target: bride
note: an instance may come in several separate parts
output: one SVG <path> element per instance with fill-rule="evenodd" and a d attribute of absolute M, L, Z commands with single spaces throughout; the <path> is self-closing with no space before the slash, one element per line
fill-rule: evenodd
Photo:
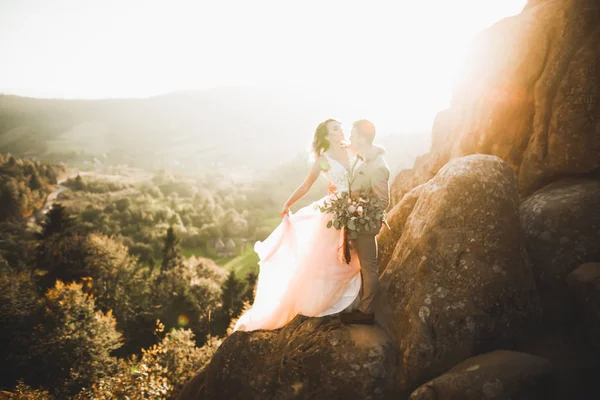
<path fill-rule="evenodd" d="M 354 160 L 342 145 L 344 137 L 339 121 L 330 119 L 320 123 L 315 132 L 312 148 L 315 158 L 312 169 L 305 180 L 288 199 L 281 213 L 283 220 L 265 241 L 256 243 L 255 250 L 259 257 L 260 272 L 258 278 L 255 299 L 252 307 L 241 316 L 235 325 L 234 330 L 276 329 L 283 326 L 299 314 L 318 317 L 338 313 L 353 307 L 358 296 L 361 285 L 360 265 L 355 250 L 351 249 L 350 264 L 345 263 L 343 255 L 343 231 L 326 227 L 331 215 L 319 211 L 311 205 L 303 208 L 294 214 L 289 212 L 290 207 L 305 195 L 323 172 L 329 183 L 328 195 L 317 202 L 321 202 L 333 194 L 348 191 L 348 179 Z"/>

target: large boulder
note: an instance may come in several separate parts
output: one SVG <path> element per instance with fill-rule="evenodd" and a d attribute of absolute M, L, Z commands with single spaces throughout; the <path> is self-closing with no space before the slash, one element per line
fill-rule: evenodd
<path fill-rule="evenodd" d="M 579 399 L 600 399 L 600 388 L 597 383 L 597 379 L 600 374 L 600 358 L 590 344 L 582 324 L 566 324 L 552 329 L 544 328 L 517 349 L 519 351 L 545 358 L 552 363 L 554 374 L 553 396 L 548 396 L 548 400 Z"/>
<path fill-rule="evenodd" d="M 596 0 L 555 0 L 532 2 L 518 15 L 503 19 L 481 33 L 471 54 L 468 58 L 461 79 L 456 84 L 450 109 L 442 111 L 432 126 L 432 147 L 429 153 L 417 159 L 412 170 L 403 171 L 401 179 L 395 180 L 392 186 L 392 200 L 397 203 L 405 193 L 429 180 L 450 159 L 476 153 L 496 155 L 506 161 L 518 175 L 518 186 L 521 193 L 527 195 L 553 180 L 566 175 L 595 173 L 600 167 L 600 69 L 597 64 L 600 53 L 600 8 Z"/>
<path fill-rule="evenodd" d="M 403 197 L 401 201 L 393 207 L 386 217 L 387 226 L 383 225 L 380 232 L 377 237 L 377 241 L 379 250 L 378 255 L 378 262 L 379 272 L 382 272 L 390 261 L 393 251 L 407 219 L 410 215 L 421 193 L 423 185 L 415 188 Z"/>
<path fill-rule="evenodd" d="M 519 223 L 518 195 L 514 173 L 508 165 L 497 157 L 485 155 L 472 155 L 451 161 L 431 180 L 420 189 L 420 194 L 397 239 L 391 258 L 380 277 L 377 316 L 378 323 L 388 331 L 401 350 L 398 379 L 402 392 L 408 393 L 421 384 L 469 357 L 479 353 L 513 345 L 537 322 L 540 313 L 539 300 L 523 243 Z"/>
<path fill-rule="evenodd" d="M 397 350 L 389 336 L 376 326 L 347 326 L 342 324 L 337 317 L 311 318 L 298 316 L 283 328 L 271 331 L 236 332 L 226 338 L 208 365 L 182 389 L 177 399 L 182 400 L 217 399 L 327 399 L 331 398 L 350 399 L 380 399 L 395 398 Z"/>
<path fill-rule="evenodd" d="M 493 399 L 532 400 L 548 400 L 553 390 L 552 377 L 552 364 L 544 358 L 514 351 L 499 350 L 470 358 L 457 365 L 442 375 L 428 382 L 420 387 L 411 394 L 409 400 L 470 400 Z"/>
<path fill-rule="evenodd" d="M 536 278 L 544 309 L 544 319 L 550 323 L 560 323 L 569 321 L 577 315 L 571 311 L 576 307 L 574 297 L 570 295 L 566 281 L 568 275 L 582 263 L 600 260 L 600 181 L 577 178 L 559 180 L 546 186 L 524 200 L 520 207 L 521 223 L 528 252 Z"/>

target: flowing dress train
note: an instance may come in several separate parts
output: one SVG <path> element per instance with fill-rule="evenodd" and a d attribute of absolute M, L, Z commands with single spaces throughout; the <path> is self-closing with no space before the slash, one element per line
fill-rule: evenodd
<path fill-rule="evenodd" d="M 254 249 L 259 257 L 259 272 L 254 303 L 237 321 L 233 330 L 275 329 L 283 326 L 299 314 L 311 317 L 319 317 L 341 312 L 354 304 L 361 287 L 360 265 L 355 250 L 351 248 L 351 260 L 348 265 L 343 259 L 343 231 L 326 227 L 331 216 L 314 208 L 313 204 L 301 209 L 296 213 L 285 216 L 279 225 L 264 241 L 256 243 Z M 330 166 L 325 173 L 329 181 L 330 193 L 316 203 L 323 202 L 328 196 L 347 190 L 348 172 L 340 163 L 325 154 Z"/>

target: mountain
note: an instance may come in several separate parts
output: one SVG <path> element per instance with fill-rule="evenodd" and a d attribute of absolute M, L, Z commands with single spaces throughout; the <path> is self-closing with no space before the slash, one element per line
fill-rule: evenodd
<path fill-rule="evenodd" d="M 336 104 L 329 104 L 318 96 L 311 98 L 304 92 L 287 89 L 273 89 L 253 87 L 223 87 L 200 91 L 176 92 L 144 99 L 78 100 L 36 99 L 0 94 L 0 151 L 8 151 L 18 155 L 54 160 L 92 160 L 129 165 L 146 168 L 168 168 L 183 169 L 187 172 L 198 172 L 209 166 L 240 171 L 259 171 L 277 166 L 308 150 L 314 130 L 319 122 L 329 117 L 324 110 L 338 110 Z M 409 136 L 382 137 L 380 142 L 392 144 L 389 151 L 397 147 L 403 155 L 394 159 L 405 160 L 401 168 L 409 167 L 417 154 L 428 150 L 429 134 L 417 134 Z"/>

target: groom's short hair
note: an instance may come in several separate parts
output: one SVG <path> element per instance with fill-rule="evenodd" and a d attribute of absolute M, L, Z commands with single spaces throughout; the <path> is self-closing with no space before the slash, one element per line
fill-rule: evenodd
<path fill-rule="evenodd" d="M 375 127 L 370 121 L 363 119 L 364 120 L 359 120 L 353 123 L 353 127 L 357 129 L 357 130 L 369 143 L 373 142 L 376 132 Z"/>

